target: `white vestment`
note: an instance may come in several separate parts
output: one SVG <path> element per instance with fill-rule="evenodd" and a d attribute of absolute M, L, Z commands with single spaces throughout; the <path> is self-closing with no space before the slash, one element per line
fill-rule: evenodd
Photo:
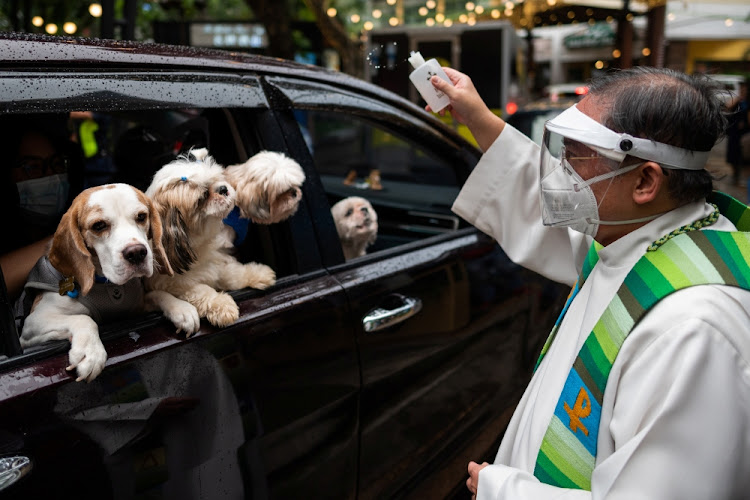
<path fill-rule="evenodd" d="M 713 207 L 702 200 L 669 212 L 600 250 L 600 259 L 570 307 L 552 345 L 529 384 L 509 424 L 494 462 L 479 473 L 478 499 L 591 499 L 710 500 L 750 498 L 750 292 L 738 288 L 718 285 L 692 287 L 673 293 L 651 309 L 626 339 L 611 370 L 603 400 L 595 467 L 590 492 L 541 484 L 533 475 L 538 452 L 567 376 L 579 350 L 628 273 L 650 243 L 679 227 L 711 214 Z M 512 260 L 547 277 L 572 286 L 577 277 L 591 239 L 568 229 L 542 226 L 539 198 L 539 146 L 508 125 L 482 158 L 455 202 L 452 210 L 497 240 Z M 734 225 L 723 216 L 706 230 L 735 230 Z"/>

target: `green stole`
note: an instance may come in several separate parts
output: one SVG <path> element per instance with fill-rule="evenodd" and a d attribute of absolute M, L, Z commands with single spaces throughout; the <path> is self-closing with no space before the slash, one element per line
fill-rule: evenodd
<path fill-rule="evenodd" d="M 630 331 L 653 305 L 672 292 L 691 286 L 707 284 L 724 284 L 750 290 L 750 208 L 724 193 L 714 192 L 710 200 L 718 209 L 714 216 L 680 228 L 654 243 L 629 272 L 623 283 L 582 346 L 572 366 L 544 437 L 536 462 L 534 474 L 541 482 L 565 488 L 591 490 L 591 478 L 595 463 L 602 402 L 608 377 L 618 352 Z M 599 243 L 591 246 L 580 276 L 537 361 L 537 367 L 549 348 L 570 302 L 598 260 Z M 731 220 L 739 231 L 693 230 L 713 223 L 718 216 L 718 212 Z"/>

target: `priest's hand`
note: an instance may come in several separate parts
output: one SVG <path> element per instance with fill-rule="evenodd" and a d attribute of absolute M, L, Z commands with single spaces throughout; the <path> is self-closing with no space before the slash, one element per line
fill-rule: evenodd
<path fill-rule="evenodd" d="M 484 468 L 489 465 L 486 461 L 480 465 L 475 462 L 471 461 L 468 465 L 468 469 L 469 477 L 466 482 L 467 487 L 472 494 L 472 500 L 476 500 L 479 475 L 479 472 Z"/>

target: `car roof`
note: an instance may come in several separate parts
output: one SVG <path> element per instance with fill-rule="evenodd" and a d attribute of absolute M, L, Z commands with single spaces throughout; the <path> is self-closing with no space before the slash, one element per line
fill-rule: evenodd
<path fill-rule="evenodd" d="M 421 109 L 413 103 L 378 86 L 344 73 L 284 59 L 233 51 L 143 42 L 30 34 L 9 32 L 2 32 L 0 36 L 0 68 L 9 69 L 43 63 L 46 68 L 58 66 L 61 70 L 77 66 L 104 69 L 141 69 L 152 66 L 162 70 L 171 68 L 225 71 L 229 70 L 271 74 L 278 76 L 294 76 L 345 87 L 354 88 L 361 94 L 368 94 L 403 107 Z"/>
<path fill-rule="evenodd" d="M 169 69 L 248 73 L 280 77 L 291 77 L 326 84 L 386 103 L 411 115 L 429 119 L 451 139 L 463 144 L 470 144 L 458 132 L 421 107 L 401 96 L 374 84 L 342 72 L 284 59 L 243 52 L 156 43 L 7 32 L 1 32 L 0 37 L 0 71 L 18 68 L 26 71 L 38 64 L 45 69 L 58 69 L 62 72 L 77 69 L 100 71 L 104 69 L 120 71 L 141 71 L 149 69 L 164 71 Z"/>

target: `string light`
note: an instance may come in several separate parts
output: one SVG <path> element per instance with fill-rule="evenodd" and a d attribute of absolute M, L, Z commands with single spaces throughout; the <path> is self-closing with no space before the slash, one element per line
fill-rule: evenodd
<path fill-rule="evenodd" d="M 33 26 L 37 27 L 41 27 L 44 23 L 44 21 L 42 17 L 40 16 L 34 16 L 31 21 Z"/>
<path fill-rule="evenodd" d="M 90 3 L 88 10 L 91 16 L 95 17 L 97 18 L 102 16 L 102 8 L 101 4 L 97 3 L 92 3 L 91 5 Z"/>
<path fill-rule="evenodd" d="M 50 23 L 45 26 L 45 30 L 48 34 L 53 35 L 57 33 L 58 29 L 57 25 Z"/>
<path fill-rule="evenodd" d="M 71 22 L 65 22 L 63 25 L 63 31 L 68 34 L 73 34 L 77 31 L 77 27 L 75 23 Z"/>
<path fill-rule="evenodd" d="M 372 13 L 372 17 L 375 19 L 380 19 L 382 16 L 382 11 L 378 9 L 374 9 Z"/>
<path fill-rule="evenodd" d="M 337 10 L 334 8 L 332 7 L 327 10 L 327 15 L 330 17 L 335 17 L 337 13 Z"/>

